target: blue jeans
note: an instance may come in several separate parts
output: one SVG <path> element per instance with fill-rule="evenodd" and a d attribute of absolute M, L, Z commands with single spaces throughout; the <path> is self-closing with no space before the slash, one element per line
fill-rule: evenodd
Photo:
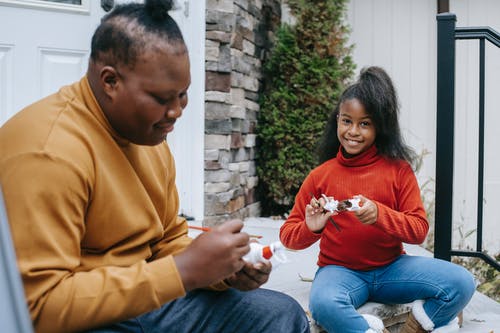
<path fill-rule="evenodd" d="M 409 303 L 419 299 L 424 300 L 424 308 L 425 312 L 436 328 L 448 324 L 469 302 L 475 290 L 475 285 L 473 277 L 467 270 L 462 267 L 452 263 L 438 259 L 418 256 L 402 255 L 389 265 L 367 271 L 358 271 L 339 266 L 332 265 L 319 268 L 315 276 L 310 295 L 310 311 L 315 321 L 330 333 L 365 333 L 369 327 L 367 323 L 356 309 L 368 301 L 390 304 L 400 304 Z"/>
<path fill-rule="evenodd" d="M 196 290 L 189 293 L 184 297 L 165 304 L 158 309 L 134 318 L 105 327 L 88 331 L 94 333 L 110 333 L 114 332 L 127 333 L 172 333 L 193 333 L 197 332 L 204 333 L 266 332 L 271 333 L 285 332 L 290 333 L 309 333 L 309 323 L 304 311 L 294 299 L 282 293 L 260 288 L 252 291 L 243 292 L 233 289 L 220 292 L 204 290 Z"/>

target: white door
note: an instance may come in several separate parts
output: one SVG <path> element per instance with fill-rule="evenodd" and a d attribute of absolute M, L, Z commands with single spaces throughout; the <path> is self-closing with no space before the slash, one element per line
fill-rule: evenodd
<path fill-rule="evenodd" d="M 0 125 L 17 111 L 40 98 L 56 91 L 63 85 L 71 83 L 80 79 L 86 71 L 90 45 L 90 38 L 104 12 L 100 5 L 100 1 L 80 0 L 57 1 L 19 0 L 0 0 Z"/>
<path fill-rule="evenodd" d="M 0 125 L 22 108 L 43 97 L 58 90 L 61 86 L 77 81 L 86 73 L 91 37 L 105 11 L 101 7 L 101 3 L 108 1 L 84 0 L 0 0 Z M 203 170 L 204 150 L 204 65 L 205 11 L 204 1 L 192 0 L 188 1 L 177 1 L 179 9 L 171 12 L 182 31 L 190 53 L 192 82 L 189 92 L 189 103 L 173 134 L 169 135 L 168 140 L 176 160 L 177 172 L 177 183 L 180 199 L 180 213 L 202 220 L 204 213 Z M 119 0 L 116 4 L 130 2 L 123 0 Z"/>

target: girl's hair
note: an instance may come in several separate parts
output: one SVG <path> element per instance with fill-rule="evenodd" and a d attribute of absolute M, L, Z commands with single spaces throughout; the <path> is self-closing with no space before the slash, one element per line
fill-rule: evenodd
<path fill-rule="evenodd" d="M 347 100 L 356 99 L 364 106 L 367 113 L 371 118 L 374 124 L 376 132 L 375 144 L 379 153 L 390 158 L 407 160 L 411 165 L 416 159 L 416 155 L 413 149 L 407 145 L 405 143 L 400 130 L 398 118 L 399 106 L 397 94 L 391 79 L 385 71 L 385 70 L 379 67 L 372 66 L 361 70 L 358 80 L 347 88 L 341 95 L 336 107 L 331 114 L 319 145 L 319 161 L 322 163 L 336 156 L 340 146 L 339 140 L 337 136 L 337 120 L 339 113 L 340 105 Z"/>
<path fill-rule="evenodd" d="M 144 4 L 136 3 L 130 3 L 116 6 L 113 10 L 102 18 L 101 23 L 96 30 L 92 38 L 91 45 L 91 52 L 90 57 L 93 62 L 100 61 L 108 65 L 122 64 L 133 68 L 137 59 L 145 50 L 147 46 L 154 47 L 156 43 L 147 43 L 147 39 L 156 38 L 165 40 L 171 44 L 178 43 L 185 46 L 182 34 L 177 24 L 168 13 L 173 8 L 173 0 L 146 0 Z"/>

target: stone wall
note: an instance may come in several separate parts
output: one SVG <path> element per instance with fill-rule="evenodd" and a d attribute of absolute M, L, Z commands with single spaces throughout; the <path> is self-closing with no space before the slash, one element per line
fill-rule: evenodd
<path fill-rule="evenodd" d="M 204 171 L 205 211 L 204 225 L 213 225 L 221 223 L 231 218 L 246 218 L 260 215 L 260 206 L 255 194 L 255 189 L 258 182 L 255 161 L 256 139 L 255 129 L 259 110 L 258 98 L 261 87 L 261 66 L 267 55 L 273 34 L 280 21 L 281 13 L 280 0 L 206 0 L 206 38 L 205 57 L 206 61 L 205 116 L 205 142 Z"/>

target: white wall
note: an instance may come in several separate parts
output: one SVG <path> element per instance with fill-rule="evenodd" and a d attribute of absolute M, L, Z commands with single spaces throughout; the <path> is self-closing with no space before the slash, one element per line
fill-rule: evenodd
<path fill-rule="evenodd" d="M 478 41 L 470 41 L 462 40 L 457 42 L 456 82 L 455 155 L 455 163 L 454 220 L 455 226 L 462 229 L 454 234 L 454 243 L 459 242 L 462 234 L 474 229 L 474 224 L 477 214 L 477 196 L 475 192 L 477 185 L 478 128 L 479 94 L 479 54 Z M 487 42 L 486 47 L 485 110 L 485 165 L 484 174 L 483 233 L 484 247 L 491 255 L 500 252 L 500 225 L 496 208 L 497 201 L 500 200 L 500 152 L 496 145 L 499 140 L 499 133 L 495 125 L 500 122 L 500 97 L 498 93 L 500 85 L 500 49 Z M 449 10 L 457 15 L 457 27 L 466 26 L 489 26 L 500 33 L 500 2 L 495 0 L 451 0 Z M 475 248 L 475 237 L 467 237 L 464 245 Z"/>
<path fill-rule="evenodd" d="M 167 141 L 175 157 L 177 174 L 176 181 L 180 202 L 180 213 L 202 221 L 204 215 L 204 112 L 205 76 L 205 1 L 195 0 L 189 1 L 178 1 L 179 9 L 171 13 L 173 17 L 179 25 L 189 51 L 191 70 L 191 85 L 188 91 L 189 102 L 182 116 L 176 124 L 175 129 L 168 137 Z"/>
<path fill-rule="evenodd" d="M 354 45 L 353 58 L 358 67 L 357 72 L 364 66 L 375 65 L 384 67 L 392 77 L 399 94 L 401 105 L 401 126 L 407 142 L 419 152 L 426 150 L 431 153 L 424 159 L 424 166 L 417 175 L 421 184 L 435 177 L 436 102 L 436 22 L 437 0 L 350 0 L 347 19 L 351 28 L 351 41 Z M 454 244 L 458 244 L 463 238 L 460 234 L 475 228 L 477 198 L 477 149 L 478 71 L 477 42 L 458 41 L 457 46 L 456 109 L 455 134 L 456 138 L 454 208 Z M 487 56 L 486 101 L 486 143 L 485 154 L 487 161 L 485 171 L 484 235 L 484 247 L 491 253 L 498 253 L 500 249 L 500 226 L 492 207 L 500 197 L 500 176 L 494 171 L 499 170 L 500 154 L 494 145 L 498 141 L 494 126 L 500 120 L 499 103 L 500 94 L 495 93 L 500 86 L 500 52 L 497 48 L 487 47 Z M 457 15 L 457 26 L 488 25 L 500 32 L 500 0 L 450 0 L 450 11 Z M 463 243 L 474 248 L 476 240 L 471 235 Z"/>

